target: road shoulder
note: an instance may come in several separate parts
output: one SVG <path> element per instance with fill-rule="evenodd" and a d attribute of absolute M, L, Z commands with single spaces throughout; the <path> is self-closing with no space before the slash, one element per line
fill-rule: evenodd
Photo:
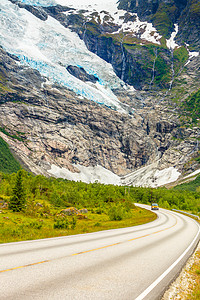
<path fill-rule="evenodd" d="M 169 288 L 165 293 L 162 299 L 163 300 L 180 300 L 197 299 L 195 298 L 191 298 L 192 294 L 195 290 L 198 283 L 196 277 L 200 277 L 199 274 L 197 274 L 196 270 L 200 264 L 200 243 L 199 243 L 193 255 L 190 257 L 185 266 L 182 270 L 178 278 L 171 284 Z"/>

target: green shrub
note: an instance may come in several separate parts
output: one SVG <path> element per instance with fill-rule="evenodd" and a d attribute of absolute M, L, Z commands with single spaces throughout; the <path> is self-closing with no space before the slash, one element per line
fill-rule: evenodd
<path fill-rule="evenodd" d="M 97 227 L 101 226 L 101 223 L 99 222 L 97 222 L 93 225 L 96 227 Z"/>
<path fill-rule="evenodd" d="M 100 214 L 104 213 L 104 209 L 102 207 L 98 207 L 95 212 L 96 214 Z"/>
<path fill-rule="evenodd" d="M 63 200 L 55 191 L 51 196 L 50 198 L 50 202 L 56 207 L 64 207 L 65 205 L 65 204 Z"/>
<path fill-rule="evenodd" d="M 41 223 L 43 222 L 32 221 L 34 222 L 30 222 L 28 225 L 28 227 L 30 227 L 36 229 L 41 229 L 43 224 Z"/>
<path fill-rule="evenodd" d="M 69 227 L 69 223 L 67 219 L 65 218 L 59 218 L 55 220 L 54 225 L 54 229 L 68 229 Z"/>
<path fill-rule="evenodd" d="M 77 220 L 75 217 L 73 217 L 71 223 L 71 229 L 74 230 L 76 228 Z"/>
<path fill-rule="evenodd" d="M 108 211 L 108 215 L 111 221 L 115 221 L 113 220 L 119 221 L 125 218 L 126 212 L 125 208 L 120 204 L 114 205 L 112 205 L 110 209 Z"/>
<path fill-rule="evenodd" d="M 171 68 L 170 64 L 167 64 L 163 56 L 163 53 L 158 51 L 158 56 L 155 63 L 155 80 L 154 78 L 155 84 L 157 84 L 164 88 L 170 82 L 171 78 Z"/>
<path fill-rule="evenodd" d="M 11 232 L 11 236 L 14 237 L 19 237 L 20 235 L 20 231 L 17 229 L 13 229 Z"/>

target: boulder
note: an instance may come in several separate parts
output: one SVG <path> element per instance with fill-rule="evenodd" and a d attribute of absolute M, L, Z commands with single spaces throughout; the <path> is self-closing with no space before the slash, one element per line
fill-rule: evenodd
<path fill-rule="evenodd" d="M 89 211 L 85 208 L 81 209 L 78 211 L 82 214 L 87 214 L 88 212 Z"/>
<path fill-rule="evenodd" d="M 74 207 L 69 207 L 71 208 L 64 209 L 60 212 L 62 213 L 69 216 L 74 215 L 78 215 L 79 214 L 79 210 Z"/>

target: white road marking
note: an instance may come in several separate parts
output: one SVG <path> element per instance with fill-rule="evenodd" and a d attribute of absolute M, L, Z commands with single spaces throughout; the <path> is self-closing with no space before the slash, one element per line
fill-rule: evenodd
<path fill-rule="evenodd" d="M 192 247 L 196 241 L 200 233 L 200 226 L 198 225 L 199 227 L 198 233 L 197 234 L 192 242 L 179 258 L 160 276 L 143 292 L 134 300 L 142 300 L 158 285 L 169 273 L 182 259 Z M 199 223 L 195 223 L 197 224 Z"/>

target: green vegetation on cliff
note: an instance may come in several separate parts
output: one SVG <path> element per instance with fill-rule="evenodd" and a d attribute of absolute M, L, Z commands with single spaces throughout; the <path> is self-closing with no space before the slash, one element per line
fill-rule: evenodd
<path fill-rule="evenodd" d="M 10 150 L 6 142 L 0 137 L 0 171 L 6 173 L 10 174 L 11 173 L 16 172 L 20 169 L 20 165 L 15 159 L 10 151 Z"/>
<path fill-rule="evenodd" d="M 160 2 L 155 14 L 149 15 L 149 22 L 153 20 L 153 23 L 162 35 L 161 41 L 161 45 L 154 44 L 141 38 L 141 35 L 133 36 L 129 34 L 124 34 L 121 32 L 113 34 L 112 31 L 112 22 L 105 26 L 110 26 L 110 32 L 102 23 L 101 27 L 95 19 L 85 22 L 79 31 L 79 33 L 82 39 L 84 34 L 84 40 L 88 48 L 91 52 L 95 53 L 107 62 L 112 64 L 114 70 L 118 77 L 122 78 L 122 69 L 123 71 L 123 78 L 126 83 L 133 86 L 138 90 L 147 89 L 151 86 L 151 89 L 168 89 L 173 76 L 172 67 L 172 63 L 174 62 L 175 77 L 179 74 L 188 58 L 188 52 L 186 48 L 182 46 L 174 50 L 174 56 L 172 56 L 170 51 L 166 46 L 166 38 L 170 37 L 172 31 L 174 30 L 175 14 L 177 14 L 177 8 L 173 3 L 169 4 Z M 120 6 L 127 5 L 127 1 L 121 2 L 120 1 Z M 95 17 L 98 17 L 98 13 Z M 134 6 L 133 0 L 132 5 Z"/>
<path fill-rule="evenodd" d="M 12 92 L 12 91 L 7 85 L 7 79 L 4 73 L 5 73 L 5 69 L 4 71 L 3 69 L 0 65 L 0 94 L 4 94 L 8 92 Z"/>
<path fill-rule="evenodd" d="M 193 18 L 198 20 L 199 17 L 200 19 L 200 2 L 196 0 L 191 1 L 192 3 L 192 5 L 190 7 L 190 13 Z"/>
<path fill-rule="evenodd" d="M 189 57 L 187 49 L 183 46 L 182 47 L 176 48 L 173 53 L 174 65 L 175 75 L 177 75 L 180 70 L 184 65 L 187 61 Z"/>
<path fill-rule="evenodd" d="M 183 191 L 199 192 L 200 194 L 200 174 L 196 179 L 190 182 L 186 183 L 184 183 L 175 187 L 174 190 Z M 199 158 L 200 160 L 200 157 Z"/>
<path fill-rule="evenodd" d="M 101 32 L 99 28 L 99 24 L 97 23 L 93 20 L 90 20 L 92 21 L 86 23 L 85 27 L 87 32 L 87 34 L 95 35 L 96 36 L 101 34 Z"/>
<path fill-rule="evenodd" d="M 164 53 L 163 53 L 160 51 L 158 51 L 158 56 L 155 62 L 155 84 L 161 86 L 159 87 L 165 88 L 168 83 L 170 82 L 171 78 L 171 67 L 170 62 L 169 60 L 167 64 L 167 62 L 164 57 L 165 57 Z"/>
<path fill-rule="evenodd" d="M 165 38 L 169 38 L 172 31 L 173 31 L 174 23 L 175 16 L 177 12 L 177 8 L 175 5 L 163 3 L 160 3 L 158 9 L 152 18 L 152 21 L 154 25 L 160 34 L 164 36 Z"/>
<path fill-rule="evenodd" d="M 24 133 L 17 131 L 16 130 L 16 134 L 11 134 L 7 131 L 5 127 L 0 127 L 0 131 L 9 137 L 13 138 L 14 139 L 18 139 L 16 140 L 22 141 L 24 138 Z"/>
<path fill-rule="evenodd" d="M 199 121 L 200 117 L 200 88 L 198 91 L 191 94 L 182 105 L 182 108 L 186 111 L 186 115 L 192 118 L 192 122 L 197 123 Z"/>

